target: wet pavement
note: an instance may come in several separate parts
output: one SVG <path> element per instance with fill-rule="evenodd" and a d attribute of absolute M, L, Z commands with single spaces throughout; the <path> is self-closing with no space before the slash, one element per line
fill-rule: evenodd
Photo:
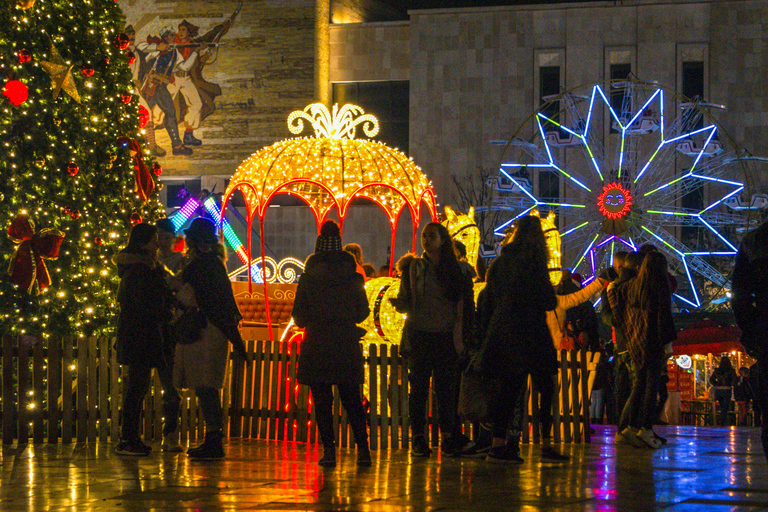
<path fill-rule="evenodd" d="M 198 510 L 342 510 L 346 511 L 529 510 L 606 511 L 610 510 L 731 511 L 768 510 L 768 467 L 760 444 L 759 431 L 753 428 L 659 427 L 656 431 L 669 437 L 669 445 L 656 451 L 613 445 L 614 427 L 599 427 L 591 445 L 560 445 L 560 449 L 572 459 L 566 464 L 541 463 L 537 445 L 522 445 L 523 465 L 494 464 L 479 459 L 452 458 L 434 453 L 430 459 L 412 459 L 406 450 L 374 451 L 372 468 L 357 468 L 354 450 L 340 449 L 338 467 L 324 470 L 316 464 L 323 451 L 305 444 L 233 439 L 226 444 L 227 459 L 210 462 L 192 462 L 183 454 L 156 453 L 159 445 L 148 458 L 133 458 L 114 454 L 114 444 L 3 446 L 2 451 L 2 476 L 0 480 L 0 511 L 116 510 L 155 511 Z"/>

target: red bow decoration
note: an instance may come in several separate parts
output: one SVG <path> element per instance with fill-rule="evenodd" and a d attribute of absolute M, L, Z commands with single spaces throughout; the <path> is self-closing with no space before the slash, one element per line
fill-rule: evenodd
<path fill-rule="evenodd" d="M 150 172 L 144 162 L 141 148 L 138 142 L 127 137 L 119 137 L 117 140 L 118 144 L 129 147 L 134 165 L 136 186 L 135 191 L 139 195 L 143 202 L 146 202 L 154 189 L 155 185 Z"/>
<path fill-rule="evenodd" d="M 51 280 L 44 259 L 57 259 L 59 253 L 59 248 L 65 236 L 63 232 L 50 228 L 43 229 L 35 232 L 35 222 L 24 214 L 20 214 L 10 224 L 7 234 L 14 244 L 18 244 L 9 266 L 8 272 L 12 281 L 28 293 L 35 294 L 51 285 Z M 37 282 L 38 288 L 34 288 Z"/>

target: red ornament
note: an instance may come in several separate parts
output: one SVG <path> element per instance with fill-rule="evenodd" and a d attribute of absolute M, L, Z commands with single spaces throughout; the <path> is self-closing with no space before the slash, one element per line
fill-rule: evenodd
<path fill-rule="evenodd" d="M 155 161 L 152 165 L 152 170 L 155 175 L 158 176 L 162 173 L 162 169 L 161 165 L 156 162 Z"/>
<path fill-rule="evenodd" d="M 94 239 L 94 243 L 97 247 L 98 246 L 102 245 L 103 242 L 101 238 L 99 237 L 95 237 Z"/>
<path fill-rule="evenodd" d="M 127 49 L 130 43 L 129 37 L 124 33 L 120 33 L 115 36 L 115 40 L 114 42 L 116 47 L 121 51 Z"/>
<path fill-rule="evenodd" d="M 77 175 L 79 171 L 79 166 L 74 162 L 69 162 L 67 165 L 67 171 L 69 175 L 73 177 Z"/>
<path fill-rule="evenodd" d="M 134 52 L 128 51 L 126 54 L 128 60 L 128 64 L 131 65 L 132 65 L 135 63 L 136 59 Z"/>
<path fill-rule="evenodd" d="M 133 97 L 131 94 L 127 94 L 123 93 L 122 95 L 121 93 L 121 99 L 123 102 L 123 103 L 127 105 L 127 104 L 131 103 Z"/>
<path fill-rule="evenodd" d="M 65 206 L 61 208 L 62 212 L 63 213 L 69 215 L 71 211 L 68 206 Z"/>
<path fill-rule="evenodd" d="M 80 217 L 80 213 L 79 210 L 71 210 L 70 209 L 69 214 L 72 219 L 77 219 Z"/>
<path fill-rule="evenodd" d="M 135 225 L 141 223 L 143 219 L 139 213 L 133 212 L 130 216 L 130 221 L 132 225 Z"/>
<path fill-rule="evenodd" d="M 143 106 L 139 105 L 139 120 L 140 128 L 143 128 L 148 124 L 150 117 L 149 111 Z"/>
<path fill-rule="evenodd" d="M 94 68 L 87 64 L 81 68 L 81 72 L 84 76 L 89 77 L 91 77 L 94 73 Z"/>
<path fill-rule="evenodd" d="M 31 59 L 31 52 L 26 49 L 23 49 L 19 50 L 18 55 L 19 63 L 24 64 L 30 61 Z"/>
<path fill-rule="evenodd" d="M 23 82 L 16 80 L 10 80 L 4 84 L 2 93 L 14 106 L 18 106 L 26 101 L 28 97 L 28 88 Z"/>

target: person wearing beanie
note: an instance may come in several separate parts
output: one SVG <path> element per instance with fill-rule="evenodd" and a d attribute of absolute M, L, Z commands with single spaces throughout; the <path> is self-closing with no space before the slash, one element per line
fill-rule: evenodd
<path fill-rule="evenodd" d="M 175 276 L 181 271 L 185 263 L 185 259 L 182 253 L 172 250 L 177 239 L 175 232 L 175 227 L 173 223 L 170 219 L 165 218 L 157 221 L 155 225 L 158 231 L 158 237 L 159 247 L 157 257 L 158 261 L 167 269 L 169 273 Z"/>
<path fill-rule="evenodd" d="M 224 382 L 229 352 L 228 339 L 232 344 L 236 355 L 247 361 L 246 349 L 237 327 L 242 317 L 238 309 L 225 265 L 225 248 L 217 242 L 214 223 L 204 218 L 196 218 L 185 231 L 188 263 L 180 275 L 183 285 L 177 293 L 177 301 L 184 309 L 197 308 L 204 316 L 206 323 L 199 339 L 190 343 L 177 343 L 175 350 L 174 383 L 179 389 L 194 389 L 201 406 L 206 426 L 205 440 L 199 447 L 188 449 L 187 454 L 194 459 L 219 459 L 224 457 L 222 441 L 224 425 L 220 394 Z"/>
<path fill-rule="evenodd" d="M 318 463 L 325 467 L 334 467 L 336 463 L 336 449 L 332 414 L 333 396 L 332 387 L 336 384 L 342 404 L 346 410 L 358 450 L 357 465 L 370 466 L 371 462 L 365 413 L 360 396 L 360 386 L 364 381 L 364 365 L 360 340 L 366 331 L 356 325 L 364 320 L 370 312 L 364 288 L 364 279 L 357 271 L 354 257 L 342 249 L 339 226 L 331 219 L 323 223 L 316 242 L 315 253 L 308 258 L 297 288 L 292 315 L 297 326 L 306 329 L 299 356 L 297 371 L 297 382 L 309 386 L 315 407 L 316 421 L 325 453 Z"/>

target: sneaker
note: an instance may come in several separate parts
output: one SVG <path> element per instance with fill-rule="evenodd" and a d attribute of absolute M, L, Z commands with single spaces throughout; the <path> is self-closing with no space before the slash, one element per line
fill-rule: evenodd
<path fill-rule="evenodd" d="M 427 444 L 427 443 L 423 435 L 418 435 L 414 437 L 411 452 L 412 456 L 423 457 L 428 457 L 431 455 L 432 451 Z"/>
<path fill-rule="evenodd" d="M 661 436 L 654 431 L 653 430 L 654 437 L 661 442 L 662 445 L 666 445 L 668 441 L 666 438 Z"/>
<path fill-rule="evenodd" d="M 172 150 L 172 154 L 175 155 L 179 155 L 188 156 L 192 154 L 193 150 L 183 145 L 178 145 L 180 146 L 173 147 Z"/>
<path fill-rule="evenodd" d="M 636 438 L 640 440 L 646 446 L 653 449 L 657 449 L 661 447 L 661 442 L 655 438 L 652 430 L 643 428 L 636 434 Z"/>
<path fill-rule="evenodd" d="M 630 444 L 628 440 L 626 439 L 622 433 L 623 432 L 617 432 L 614 437 L 614 443 L 617 445 L 625 445 Z"/>
<path fill-rule="evenodd" d="M 561 454 L 554 449 L 554 448 L 550 446 L 546 446 L 541 449 L 541 458 L 542 462 L 564 462 L 569 460 L 569 457 Z"/>
<path fill-rule="evenodd" d="M 505 446 L 492 447 L 488 450 L 488 454 L 485 460 L 492 463 L 504 463 L 521 464 L 525 461 L 520 456 L 519 447 L 516 447 L 508 445 L 503 445 Z"/>
<path fill-rule="evenodd" d="M 637 437 L 639 430 L 633 427 L 626 427 L 620 434 L 626 439 L 628 443 L 637 448 L 645 448 L 646 446 L 643 440 Z"/>
<path fill-rule="evenodd" d="M 184 145 L 191 146 L 198 146 L 202 145 L 202 141 L 194 136 L 193 131 L 185 131 L 182 142 Z"/>
<path fill-rule="evenodd" d="M 150 150 L 151 155 L 157 157 L 163 157 L 167 154 L 166 150 L 165 150 L 159 146 L 155 145 L 157 146 L 153 146 Z"/>
<path fill-rule="evenodd" d="M 469 445 L 461 451 L 461 456 L 472 457 L 483 457 L 487 456 L 490 451 L 492 447 L 492 440 L 490 439 L 486 440 L 482 437 L 477 440 Z"/>
<path fill-rule="evenodd" d="M 148 456 L 152 449 L 139 440 L 134 440 L 132 441 L 121 441 L 115 449 L 116 454 L 120 455 L 137 456 Z"/>
<path fill-rule="evenodd" d="M 173 453 L 179 453 L 184 451 L 182 447 L 179 442 L 179 433 L 178 429 L 171 433 L 163 435 L 163 439 L 161 447 L 163 451 Z"/>

